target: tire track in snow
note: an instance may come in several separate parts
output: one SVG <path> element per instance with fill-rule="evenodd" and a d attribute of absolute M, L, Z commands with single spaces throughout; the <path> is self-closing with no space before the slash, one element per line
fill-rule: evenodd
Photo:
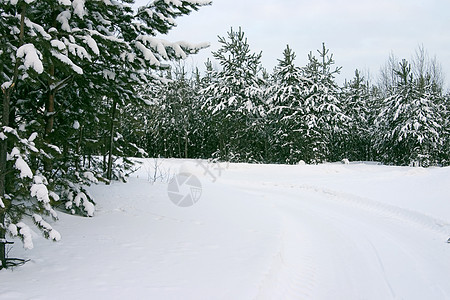
<path fill-rule="evenodd" d="M 349 234 L 345 229 L 335 227 L 337 220 L 310 208 L 312 203 L 304 203 L 300 205 L 294 202 L 292 197 L 284 198 L 279 210 L 283 219 L 283 234 L 280 240 L 280 248 L 274 257 L 270 268 L 265 277 L 260 283 L 259 293 L 255 299 L 330 299 L 331 296 L 343 299 L 344 294 L 349 299 L 395 299 L 395 293 L 386 274 L 381 267 L 373 263 L 376 254 L 367 247 L 365 241 L 360 246 L 360 231 L 356 239 L 354 233 Z M 327 293 L 324 291 L 335 291 L 333 295 Z M 366 293 L 364 297 L 360 294 L 362 290 Z M 358 266 L 355 270 L 354 265 Z"/>
<path fill-rule="evenodd" d="M 294 189 L 298 189 L 312 192 L 326 196 L 326 200 L 327 200 L 365 210 L 390 219 L 399 221 L 403 223 L 417 228 L 426 229 L 434 232 L 443 236 L 446 241 L 450 233 L 450 223 L 447 222 L 435 217 L 409 209 L 403 208 L 364 197 L 353 194 L 313 185 L 278 184 L 265 182 L 260 184 L 253 182 L 240 183 L 239 184 L 247 190 L 255 188 L 259 191 L 261 188 L 270 189 L 276 188 L 285 191 Z"/>
<path fill-rule="evenodd" d="M 312 299 L 314 290 L 317 286 L 317 271 L 314 263 L 312 250 L 313 246 L 305 235 L 299 234 L 299 232 L 293 233 L 293 230 L 299 227 L 294 225 L 294 221 L 289 218 L 284 218 L 283 231 L 280 240 L 279 249 L 273 257 L 272 262 L 267 272 L 259 285 L 258 295 L 254 298 L 257 300 L 270 299 Z M 302 247 L 297 247 L 298 243 L 302 243 Z"/>
<path fill-rule="evenodd" d="M 268 191 L 258 186 L 256 193 L 269 194 L 279 202 L 284 203 L 284 212 L 280 215 L 297 217 L 297 220 L 287 222 L 280 240 L 280 249 L 274 257 L 270 269 L 260 284 L 259 294 L 255 299 L 315 299 L 324 297 L 317 297 L 317 286 L 329 283 L 329 279 L 324 279 L 322 270 L 328 271 L 318 259 L 318 253 L 304 254 L 319 249 L 324 236 L 330 238 L 330 243 L 339 245 L 339 250 L 331 254 L 334 259 L 327 261 L 335 267 L 345 267 L 339 260 L 347 254 L 343 250 L 348 245 L 352 255 L 347 255 L 346 260 L 357 260 L 360 267 L 356 270 L 347 269 L 343 275 L 347 278 L 341 282 L 351 289 L 350 294 L 357 298 L 362 296 L 361 291 L 367 292 L 363 298 L 378 299 L 375 295 L 387 299 L 395 299 L 410 294 L 397 280 L 392 268 L 399 268 L 413 282 L 417 282 L 418 286 L 434 286 L 428 290 L 436 296 L 446 295 L 441 280 L 436 277 L 436 260 L 429 260 L 422 250 L 414 247 L 415 240 L 401 236 L 403 232 L 414 232 L 410 228 L 424 229 L 435 234 L 448 236 L 450 229 L 449 224 L 436 218 L 423 214 L 352 194 L 310 185 L 288 185 L 266 184 Z M 320 198 L 314 197 L 314 201 L 304 197 L 299 200 L 298 196 L 292 193 L 294 188 L 317 194 Z M 312 241 L 308 241 L 308 237 L 301 236 L 291 228 L 297 228 L 301 232 L 301 227 L 309 227 Z M 373 285 L 367 283 L 364 289 L 357 285 L 362 282 L 352 278 L 355 274 L 366 278 L 365 282 L 375 282 Z M 384 255 L 398 256 L 398 261 L 392 261 L 391 257 L 381 255 L 375 244 L 382 248 Z M 244 190 L 253 192 L 257 184 L 245 185 Z M 365 211 L 367 220 L 358 216 L 358 210 Z M 322 238 L 312 237 L 313 233 L 322 232 Z M 371 232 L 375 236 L 365 237 L 366 232 Z M 382 260 L 387 258 L 388 270 Z M 387 253 L 383 245 L 390 245 Z M 322 250 L 322 255 L 330 254 Z M 379 216 L 386 220 L 380 222 Z M 352 208 L 349 212 L 344 207 Z M 378 229 L 377 224 L 384 225 Z M 291 213 L 297 209 L 296 215 Z M 315 218 L 307 218 L 308 214 Z M 421 270 L 418 274 L 413 270 Z M 368 269 L 367 275 L 363 270 Z M 441 291 L 436 292 L 435 287 Z M 339 225 L 336 230 L 335 225 Z"/>
<path fill-rule="evenodd" d="M 378 251 L 374 245 L 369 239 L 368 242 L 372 248 L 374 252 L 380 267 L 383 273 L 383 278 L 390 291 L 393 298 L 397 298 L 396 297 L 394 290 L 387 277 L 386 271 L 383 263 L 381 259 L 380 255 Z"/>
<path fill-rule="evenodd" d="M 412 226 L 430 230 L 442 235 L 447 236 L 450 234 L 450 224 L 437 218 L 415 211 L 380 202 L 372 199 L 359 196 L 352 194 L 321 187 L 309 185 L 301 185 L 297 187 L 300 189 L 311 191 L 325 195 L 329 199 L 335 199 L 337 202 L 342 203 L 384 216 L 394 220 L 396 219 Z"/>

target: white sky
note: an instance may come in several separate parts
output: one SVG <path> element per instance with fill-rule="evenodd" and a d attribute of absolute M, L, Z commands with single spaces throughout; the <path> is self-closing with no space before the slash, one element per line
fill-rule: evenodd
<path fill-rule="evenodd" d="M 373 80 L 378 76 L 380 67 L 384 64 L 392 51 L 399 58 L 410 59 L 417 47 L 422 44 L 431 56 L 435 55 L 442 66 L 448 84 L 450 80 L 450 0 L 271 0 L 213 0 L 213 4 L 176 20 L 178 25 L 168 36 L 169 41 L 186 40 L 192 42 L 211 42 L 211 47 L 187 60 L 202 68 L 205 59 L 211 56 L 210 52 L 218 49 L 217 35 L 225 36 L 231 27 L 235 29 L 241 26 L 247 37 L 252 50 L 256 52 L 263 51 L 262 63 L 269 71 L 273 69 L 287 44 L 297 53 L 296 64 L 301 66 L 306 64 L 308 52 L 321 48 L 323 41 L 333 54 L 337 65 L 343 67 L 342 74 L 338 79 L 342 82 L 344 78 L 352 78 L 356 68 L 364 72 L 369 71 Z M 149 0 L 136 0 L 137 5 L 147 4 Z"/>

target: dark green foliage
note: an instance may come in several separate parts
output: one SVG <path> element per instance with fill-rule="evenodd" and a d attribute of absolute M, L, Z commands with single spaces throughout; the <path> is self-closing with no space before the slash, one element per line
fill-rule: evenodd
<path fill-rule="evenodd" d="M 383 71 L 380 83 L 375 86 L 356 69 L 355 77 L 340 87 L 335 78 L 341 69 L 334 67 L 335 62 L 333 56 L 323 43 L 316 57 L 311 51 L 306 66 L 299 67 L 294 64 L 295 54 L 288 45 L 272 74 L 268 74 L 260 65 L 261 53 L 252 53 L 244 33 L 241 29 L 229 31 L 227 37 L 218 37 L 222 47 L 213 54 L 221 66 L 219 70 L 214 70 L 210 61 L 206 62 L 206 73 L 202 76 L 197 70 L 190 76 L 184 76 L 185 72 L 171 72 L 169 83 L 159 86 L 156 92 L 153 85 L 143 89 L 143 95 L 152 95 L 153 103 L 147 111 L 148 129 L 147 148 L 151 156 L 204 158 L 234 161 L 296 164 L 302 161 L 310 163 L 348 159 L 352 161 L 381 161 L 389 164 L 447 165 L 449 160 L 449 96 L 442 95 L 442 84 L 436 62 L 427 63 L 423 55 L 419 55 L 412 70 L 406 63 L 398 64 L 393 56 Z"/>
<path fill-rule="evenodd" d="M 424 166 L 435 164 L 439 161 L 439 153 L 445 142 L 446 135 L 442 127 L 445 126 L 444 116 L 445 112 L 444 103 L 440 94 L 434 87 L 429 77 L 421 78 L 415 77 L 411 70 L 411 65 L 404 59 L 395 71 L 398 79 L 391 92 L 391 96 L 385 99 L 377 121 L 381 128 L 379 142 L 378 146 L 383 154 L 383 159 L 385 162 L 403 165 L 414 163 Z"/>
<path fill-rule="evenodd" d="M 261 70 L 261 53 L 252 53 L 242 30 L 235 31 L 231 29 L 227 38 L 219 37 L 219 41 L 222 46 L 217 52 L 213 52 L 213 56 L 217 59 L 222 69 L 212 73 L 215 78 L 210 85 L 201 91 L 204 106 L 213 116 L 211 129 L 214 133 L 218 141 L 216 154 L 218 158 L 234 161 L 263 161 L 265 150 L 264 136 L 260 129 L 263 125 L 265 112 L 262 86 L 263 81 L 259 74 Z"/>
<path fill-rule="evenodd" d="M 269 96 L 268 111 L 268 121 L 270 149 L 270 161 L 281 163 L 297 163 L 301 160 L 307 160 L 305 154 L 308 148 L 308 140 L 307 131 L 308 127 L 305 116 L 307 108 L 305 98 L 309 81 L 303 76 L 304 70 L 294 65 L 295 53 L 287 46 L 283 54 L 283 59 L 279 60 L 278 66 L 274 70 L 272 85 L 266 90 Z"/>
<path fill-rule="evenodd" d="M 132 0 L 112 1 L 82 1 L 78 2 L 49 0 L 35 1 L 0 1 L 0 82 L 3 99 L 0 138 L 0 241 L 4 241 L 7 231 L 22 238 L 29 247 L 28 237 L 16 230 L 26 214 L 30 215 L 46 237 L 56 240 L 60 237 L 40 215 L 47 214 L 56 219 L 54 207 L 85 216 L 93 216 L 94 203 L 84 187 L 99 180 L 124 179 L 134 164 L 125 157 L 146 155 L 139 144 L 146 135 L 145 123 L 140 121 L 137 112 L 145 104 L 137 88 L 155 80 L 154 70 L 162 69 L 167 61 L 182 58 L 207 46 L 206 44 L 192 45 L 184 42 L 172 43 L 155 38 L 156 34 L 167 33 L 174 25 L 173 19 L 196 10 L 207 2 L 190 1 L 172 2 L 156 0 L 134 12 Z M 0 261 L 5 264 L 5 247 L 0 244 Z"/>
<path fill-rule="evenodd" d="M 348 130 L 343 137 L 340 147 L 344 157 L 352 161 L 363 160 L 368 161 L 373 159 L 371 148 L 374 142 L 374 137 L 373 132 L 375 128 L 374 119 L 374 111 L 376 111 L 375 102 L 370 89 L 370 85 L 357 69 L 354 78 L 348 82 L 345 82 L 342 92 L 343 105 L 345 114 L 350 118 L 348 125 Z"/>

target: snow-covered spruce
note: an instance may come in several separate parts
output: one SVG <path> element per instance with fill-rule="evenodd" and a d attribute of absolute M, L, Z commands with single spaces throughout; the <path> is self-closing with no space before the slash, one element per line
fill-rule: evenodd
<path fill-rule="evenodd" d="M 222 70 L 213 73 L 215 80 L 207 87 L 201 91 L 205 109 L 211 113 L 217 121 L 213 130 L 218 138 L 218 147 L 217 152 L 220 159 L 243 161 L 256 161 L 261 159 L 261 153 L 257 153 L 256 148 L 260 148 L 264 141 L 260 134 L 260 130 L 265 115 L 264 88 L 264 81 L 261 76 L 261 53 L 252 53 L 244 33 L 240 27 L 238 31 L 230 30 L 227 37 L 219 37 L 220 49 L 212 54 L 220 63 Z"/>
<path fill-rule="evenodd" d="M 90 217 L 94 216 L 95 208 L 95 204 L 92 198 L 88 192 L 81 185 L 77 184 L 69 184 L 68 188 L 62 193 L 62 200 L 65 201 L 65 209 L 69 211 L 72 214 L 79 214 L 85 216 Z"/>
<path fill-rule="evenodd" d="M 377 119 L 377 123 L 381 130 L 379 138 L 378 147 L 385 153 L 383 158 L 385 162 L 392 162 L 396 164 L 407 165 L 416 163 L 421 166 L 427 166 L 437 161 L 440 150 L 448 137 L 442 135 L 445 115 L 445 107 L 439 92 L 429 78 L 416 78 L 412 73 L 410 64 L 404 59 L 399 65 L 399 69 L 395 70 L 398 80 L 396 84 L 393 88 L 392 95 L 384 99 L 383 106 Z"/>
<path fill-rule="evenodd" d="M 24 214 L 43 213 L 57 217 L 50 204 L 67 201 L 60 193 L 68 189 L 72 190 L 73 209 L 80 209 L 80 213 L 92 216 L 94 212 L 93 202 L 81 186 L 87 182 L 94 182 L 103 176 L 101 162 L 98 156 L 105 148 L 104 136 L 116 137 L 115 132 L 126 131 L 125 127 L 110 127 L 116 120 L 118 115 L 111 114 L 112 105 L 119 110 L 127 105 L 139 103 L 140 99 L 136 99 L 136 87 L 154 79 L 152 70 L 167 66 L 167 61 L 185 57 L 206 47 L 206 43 L 192 44 L 184 41 L 171 42 L 154 39 L 157 34 L 165 34 L 176 25 L 174 20 L 212 2 L 202 0 L 172 1 L 156 0 L 136 10 L 126 1 L 106 1 L 64 0 L 56 1 L 0 1 L 0 11 L 2 18 L 0 25 L 0 60 L 2 64 L 0 75 L 4 110 L 0 135 L 0 142 L 8 147 L 0 147 L 1 169 L 13 171 L 8 173 L 1 172 L 1 220 L 5 219 L 2 225 L 19 224 Z M 118 155 L 133 156 L 140 145 L 131 146 L 125 141 L 113 141 L 109 146 L 110 157 Z M 6 251 L 2 244 L 0 259 L 4 260 Z M 47 224 L 36 221 L 44 230 Z M 10 113 L 14 120 L 8 120 Z M 24 237 L 27 231 L 23 226 Z M 35 133 L 44 133 L 40 137 Z M 28 238 L 24 238 L 29 247 Z"/>
<path fill-rule="evenodd" d="M 295 54 L 288 44 L 283 53 L 283 59 L 279 59 L 279 62 L 274 71 L 271 84 L 266 92 L 269 98 L 268 105 L 268 125 L 271 130 L 269 137 L 270 143 L 274 149 L 271 153 L 270 161 L 293 164 L 303 160 L 310 160 L 307 154 L 308 136 L 308 125 L 305 121 L 306 107 L 305 97 L 309 81 L 303 74 L 305 70 L 294 65 Z"/>

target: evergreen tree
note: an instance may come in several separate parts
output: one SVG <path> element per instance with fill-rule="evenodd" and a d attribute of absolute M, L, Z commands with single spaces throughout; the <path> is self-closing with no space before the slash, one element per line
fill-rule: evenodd
<path fill-rule="evenodd" d="M 216 75 L 218 70 L 214 70 L 211 60 L 208 59 L 205 63 L 205 72 L 204 76 L 198 75 L 195 86 L 197 101 L 199 107 L 197 112 L 199 116 L 198 125 L 198 140 L 197 145 L 199 145 L 198 153 L 195 157 L 204 158 L 212 158 L 213 156 L 219 148 L 219 144 L 218 135 L 216 134 L 217 126 L 216 120 L 217 120 L 216 116 L 212 115 L 210 111 L 204 106 L 204 96 L 202 95 L 202 91 L 210 86 L 217 81 Z"/>
<path fill-rule="evenodd" d="M 443 98 L 443 104 L 444 102 L 443 109 L 443 124 L 442 129 L 440 134 L 443 139 L 443 144 L 441 149 L 440 150 L 440 156 L 439 160 L 442 164 L 442 165 L 446 166 L 450 165 L 450 93 L 447 93 Z"/>
<path fill-rule="evenodd" d="M 114 130 L 118 112 L 134 101 L 140 101 L 135 87 L 152 79 L 152 75 L 145 71 L 159 69 L 167 61 L 185 57 L 208 45 L 194 45 L 184 42 L 172 43 L 154 37 L 158 34 L 166 33 L 175 26 L 174 18 L 187 14 L 211 1 L 173 1 L 155 0 L 135 12 L 131 6 L 133 0 L 113 1 L 65 1 L 45 0 L 41 1 L 5 0 L 0 2 L 1 23 L 0 28 L 0 56 L 1 60 L 0 75 L 3 98 L 0 150 L 0 259 L 5 267 L 6 260 L 5 245 L 7 231 L 20 236 L 22 231 L 16 229 L 24 213 L 37 212 L 56 217 L 50 204 L 63 204 L 69 211 L 81 213 L 89 216 L 93 215 L 93 202 L 82 186 L 102 175 L 91 162 L 92 157 L 106 150 L 109 157 L 107 178 L 112 179 L 113 151 L 127 153 L 120 143 L 122 135 Z M 59 237 L 52 232 L 50 225 L 38 215 L 33 219 L 48 237 L 55 239 Z M 110 103 L 109 115 L 102 113 L 103 103 Z M 97 135 L 104 136 L 105 130 L 108 134 L 108 141 L 100 141 Z M 39 193 L 27 192 L 26 185 L 36 190 L 39 184 Z M 87 154 L 90 158 L 88 165 L 81 161 Z"/>
<path fill-rule="evenodd" d="M 311 52 L 308 56 L 309 61 L 304 72 L 306 79 L 307 93 L 305 97 L 305 120 L 307 125 L 306 136 L 308 140 L 308 149 L 305 153 L 305 160 L 309 162 L 319 162 L 327 160 L 341 160 L 343 155 L 342 147 L 339 143 L 346 132 L 349 119 L 343 112 L 342 105 L 340 98 L 340 89 L 335 80 L 335 75 L 340 72 L 340 68 L 331 69 L 335 62 L 333 56 L 323 43 L 321 50 L 318 50 L 319 56 L 319 60 Z"/>
<path fill-rule="evenodd" d="M 371 94 L 369 82 L 356 69 L 354 78 L 344 84 L 342 95 L 344 112 L 350 119 L 347 132 L 341 146 L 344 153 L 345 158 L 354 161 L 371 159 L 372 131 L 374 130 L 373 117 L 375 110 L 373 98 Z"/>
<path fill-rule="evenodd" d="M 438 151 L 443 144 L 443 139 L 440 135 L 444 122 L 443 120 L 440 96 L 435 90 L 431 81 L 425 78 L 415 78 L 411 71 L 411 65 L 404 59 L 396 70 L 398 78 L 398 82 L 392 91 L 392 95 L 384 100 L 384 105 L 378 118 L 383 130 L 379 146 L 384 156 L 384 160 L 389 163 L 404 165 L 415 163 L 425 166 L 435 162 Z"/>
<path fill-rule="evenodd" d="M 198 157 L 203 140 L 199 136 L 201 131 L 202 117 L 200 113 L 201 109 L 195 84 L 195 79 L 189 77 L 183 65 L 179 64 L 169 71 L 169 76 L 166 83 L 162 83 L 159 88 L 153 95 L 147 94 L 153 99 L 151 112 L 152 116 L 152 131 L 150 134 L 151 141 L 149 146 L 154 156 L 173 157 L 181 158 Z"/>
<path fill-rule="evenodd" d="M 27 132 L 27 124 L 16 118 L 18 112 L 16 108 L 18 101 L 16 97 L 17 91 L 23 82 L 32 85 L 36 84 L 36 78 L 45 72 L 41 61 L 42 55 L 33 44 L 48 36 L 40 27 L 30 21 L 28 17 L 28 12 L 31 2 L 19 1 L 1 1 L 0 6 L 0 12 L 2 19 L 0 30 L 1 43 L 0 50 L 1 65 L 0 72 L 2 95 L 2 114 L 0 134 L 0 270 L 18 262 L 7 260 L 6 245 L 10 242 L 6 241 L 7 233 L 22 238 L 25 248 L 32 248 L 31 232 L 27 225 L 22 222 L 22 215 L 26 213 L 32 216 L 35 223 L 42 231 L 45 236 L 54 240 L 60 240 L 60 234 L 48 223 L 42 218 L 41 214 L 48 215 L 56 220 L 57 215 L 51 204 L 52 199 L 57 201 L 58 197 L 47 189 L 48 180 L 37 170 L 32 170 L 30 166 L 34 160 L 48 156 L 44 149 L 38 148 L 36 143 L 40 140 L 36 132 Z"/>
<path fill-rule="evenodd" d="M 271 157 L 273 161 L 284 163 L 295 163 L 305 158 L 304 155 L 307 150 L 306 140 L 307 128 L 304 117 L 306 113 L 304 100 L 307 80 L 302 74 L 303 71 L 294 65 L 295 54 L 288 45 L 283 53 L 283 59 L 279 60 L 278 66 L 274 70 L 272 86 L 267 90 L 270 95 L 270 108 L 268 116 L 269 121 L 269 125 L 272 131 L 271 137 Z"/>
<path fill-rule="evenodd" d="M 214 130 L 218 140 L 218 156 L 222 159 L 240 161 L 261 161 L 265 151 L 264 142 L 260 134 L 260 129 L 262 125 L 262 118 L 265 114 L 263 100 L 262 79 L 259 77 L 261 53 L 252 53 L 243 31 L 239 27 L 238 31 L 231 30 L 228 34 L 228 39 L 219 36 L 219 42 L 222 46 L 213 55 L 219 62 L 222 69 L 214 74 L 217 80 L 202 91 L 205 101 L 204 107 L 214 115 Z"/>

